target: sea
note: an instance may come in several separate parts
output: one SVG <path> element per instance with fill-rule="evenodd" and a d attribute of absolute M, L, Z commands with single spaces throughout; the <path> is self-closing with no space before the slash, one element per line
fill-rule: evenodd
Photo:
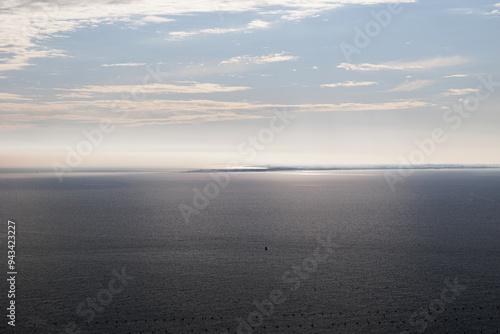
<path fill-rule="evenodd" d="M 170 333 L 174 334 L 205 333 L 229 334 L 286 333 L 500 333 L 500 169 L 444 169 L 439 170 L 418 170 L 404 177 L 391 190 L 384 170 L 240 172 L 94 172 L 65 174 L 61 181 L 52 173 L 0 173 L 0 240 L 2 313 L 0 333 Z M 8 258 L 8 254 L 9 224 L 15 228 L 15 257 Z M 15 284 L 10 281 L 9 259 L 15 268 Z M 11 301 L 15 302 L 15 323 L 9 318 Z"/>

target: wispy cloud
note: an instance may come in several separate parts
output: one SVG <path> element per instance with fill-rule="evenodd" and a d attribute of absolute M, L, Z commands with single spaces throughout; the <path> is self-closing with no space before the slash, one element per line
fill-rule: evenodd
<path fill-rule="evenodd" d="M 136 20 L 136 25 L 144 25 L 150 23 L 162 23 L 176 21 L 173 19 L 167 18 L 159 16 L 149 15 L 147 16 L 146 16 L 137 21 Z"/>
<path fill-rule="evenodd" d="M 365 86 L 378 85 L 378 83 L 376 82 L 371 82 L 367 81 L 363 82 L 347 81 L 348 82 L 336 83 L 326 84 L 322 84 L 321 87 L 328 87 L 332 88 L 341 87 L 354 87 Z"/>
<path fill-rule="evenodd" d="M 0 92 L 0 100 L 7 100 L 24 101 L 31 100 L 31 98 L 27 98 L 17 94 L 5 93 Z"/>
<path fill-rule="evenodd" d="M 398 61 L 379 64 L 372 64 L 368 63 L 358 64 L 342 63 L 336 67 L 341 68 L 348 70 L 363 71 L 395 70 L 403 70 L 410 71 L 429 70 L 439 68 L 459 65 L 467 62 L 468 60 L 462 57 L 457 55 L 458 56 L 444 57 L 439 56 L 434 58 L 410 62 L 404 62 Z"/>
<path fill-rule="evenodd" d="M 399 100 L 380 103 L 351 103 L 329 104 L 262 104 L 240 101 L 235 102 L 207 100 L 180 100 L 146 99 L 138 101 L 131 100 L 126 102 L 112 99 L 100 99 L 98 100 L 80 100 L 58 101 L 43 103 L 30 102 L 24 103 L 0 102 L 0 110 L 9 110 L 9 113 L 0 114 L 0 130 L 6 130 L 21 126 L 40 126 L 40 122 L 61 121 L 68 124 L 99 123 L 105 117 L 117 125 L 128 126 L 142 126 L 154 124 L 168 124 L 250 119 L 269 118 L 274 116 L 269 111 L 275 108 L 283 108 L 295 112 L 308 113 L 315 112 L 362 111 L 403 110 L 432 106 L 430 103 L 416 100 Z M 123 117 L 120 112 L 115 112 L 121 108 L 128 111 L 128 117 Z"/>
<path fill-rule="evenodd" d="M 500 14 L 500 11 L 497 9 L 495 9 L 489 12 L 484 12 L 483 14 L 487 15 L 491 15 Z M 497 3 L 493 6 L 497 7 L 500 7 L 500 3 Z"/>
<path fill-rule="evenodd" d="M 500 14 L 500 11 L 497 9 L 493 9 L 489 11 L 475 7 L 470 7 L 468 8 L 456 8 L 452 9 L 453 11 L 461 14 L 470 15 L 496 15 Z M 491 6 L 493 7 L 500 7 L 498 3 L 493 5 Z"/>
<path fill-rule="evenodd" d="M 460 78 L 467 77 L 470 75 L 460 74 L 456 74 L 452 75 L 445 76 L 442 78 Z"/>
<path fill-rule="evenodd" d="M 478 92 L 478 89 L 471 88 L 468 88 L 464 89 L 450 89 L 446 92 L 441 95 L 445 96 L 457 96 L 471 94 Z"/>
<path fill-rule="evenodd" d="M 37 50 L 29 49 L 31 50 L 26 50 L 21 53 L 17 54 L 10 58 L 0 59 L 0 72 L 5 71 L 19 70 L 23 69 L 28 66 L 34 65 L 29 60 L 36 58 L 46 58 L 65 57 L 69 56 L 62 50 L 55 49 L 43 50 Z M 0 52 L 2 49 L 0 46 Z"/>
<path fill-rule="evenodd" d="M 224 34 L 237 32 L 245 30 L 247 28 L 213 28 L 209 29 L 205 29 L 194 31 L 180 31 L 170 32 L 168 37 L 167 40 L 171 41 L 175 41 L 185 39 L 185 38 L 201 34 Z"/>
<path fill-rule="evenodd" d="M 406 80 L 406 81 L 394 88 L 389 90 L 389 92 L 400 92 L 417 90 L 427 86 L 429 86 L 435 83 L 435 81 L 433 80 L 418 80 L 412 81 Z"/>
<path fill-rule="evenodd" d="M 256 29 L 265 29 L 269 27 L 271 23 L 260 20 L 254 20 L 242 27 L 230 28 L 210 28 L 198 30 L 190 31 L 177 31 L 171 32 L 167 35 L 170 36 L 166 39 L 170 41 L 174 41 L 181 40 L 193 36 L 203 34 L 223 34 L 239 32 L 249 32 Z"/>
<path fill-rule="evenodd" d="M 290 61 L 294 61 L 300 58 L 297 56 L 287 55 L 285 51 L 280 53 L 276 53 L 262 56 L 254 56 L 246 55 L 233 57 L 223 61 L 219 63 L 223 65 L 226 64 L 237 64 L 241 63 L 246 64 L 262 64 L 278 62 Z"/>
<path fill-rule="evenodd" d="M 47 50 L 49 52 L 33 54 L 33 50 L 40 50 L 41 42 L 50 38 L 63 36 L 81 29 L 97 27 L 118 22 L 125 22 L 132 27 L 149 23 L 153 24 L 166 22 L 174 20 L 165 16 L 174 16 L 179 17 L 184 14 L 229 12 L 233 13 L 254 12 L 264 15 L 276 11 L 276 7 L 281 7 L 283 11 L 282 19 L 295 20 L 310 16 L 348 4 L 371 5 L 379 3 L 387 3 L 389 0 L 318 0 L 303 2 L 292 0 L 258 0 L 254 1 L 242 0 L 234 0 L 229 3 L 225 0 L 202 0 L 194 2 L 185 1 L 139 0 L 135 1 L 99 0 L 91 0 L 83 2 L 67 1 L 40 1 L 30 0 L 21 2 L 0 1 L 0 51 L 10 56 L 0 60 L 0 71 L 15 70 L 22 70 L 31 64 L 30 59 L 38 57 L 53 57 L 65 55 L 65 51 Z M 235 32 L 243 32 L 259 29 L 268 28 L 270 23 L 260 20 L 254 20 L 244 27 L 232 28 L 212 28 L 195 31 L 174 32 L 169 36 L 171 40 L 179 39 L 198 34 L 215 34 Z M 391 2 L 412 3 L 417 0 L 391 0 Z"/>
<path fill-rule="evenodd" d="M 177 93 L 200 94 L 224 92 L 232 92 L 252 89 L 250 87 L 236 86 L 225 86 L 213 83 L 206 83 L 190 82 L 189 85 L 183 85 L 163 84 L 159 83 L 144 85 L 119 85 L 97 86 L 91 85 L 73 89 L 59 89 L 62 90 L 83 93 L 96 93 L 100 94 L 107 93 L 128 93 L 133 92 L 137 95 L 142 94 L 170 94 Z"/>
<path fill-rule="evenodd" d="M 288 11 L 286 14 L 281 16 L 282 19 L 292 21 L 297 21 L 302 20 L 306 18 L 310 18 L 319 16 L 322 11 L 335 9 L 343 6 L 343 4 L 335 3 L 333 3 L 321 8 L 308 8 L 310 9 L 305 8 L 297 10 Z"/>
<path fill-rule="evenodd" d="M 247 29 L 262 29 L 267 28 L 270 26 L 270 22 L 268 22 L 260 20 L 257 19 L 252 21 L 247 25 Z"/>
<path fill-rule="evenodd" d="M 100 65 L 103 67 L 127 67 L 144 66 L 148 64 L 144 63 L 136 63 L 130 62 L 128 63 L 124 63 L 110 64 L 106 64 Z"/>
<path fill-rule="evenodd" d="M 72 92 L 70 93 L 60 94 L 56 94 L 56 97 L 59 99 L 81 99 L 94 98 L 94 95 L 93 95 L 89 93 L 84 93 Z"/>
<path fill-rule="evenodd" d="M 483 15 L 496 15 L 500 14 L 500 11 L 496 9 L 494 10 L 493 10 L 489 12 L 484 12 Z"/>

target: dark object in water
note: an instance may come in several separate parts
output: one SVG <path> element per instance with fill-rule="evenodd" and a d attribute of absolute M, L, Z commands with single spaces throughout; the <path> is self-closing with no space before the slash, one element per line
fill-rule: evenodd
<path fill-rule="evenodd" d="M 265 248 L 266 252 L 268 249 L 267 245 Z"/>

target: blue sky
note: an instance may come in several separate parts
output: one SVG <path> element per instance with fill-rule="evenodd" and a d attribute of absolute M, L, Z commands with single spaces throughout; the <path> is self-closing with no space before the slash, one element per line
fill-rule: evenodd
<path fill-rule="evenodd" d="M 123 167 L 200 168 L 231 165 L 310 165 L 397 164 L 410 158 L 420 142 L 428 140 L 436 128 L 443 130 L 446 141 L 439 143 L 418 162 L 500 164 L 500 84 L 499 40 L 500 4 L 494 1 L 383 1 L 345 0 L 291 1 L 287 0 L 249 1 L 110 1 L 8 1 L 0 3 L 0 167 L 31 167 L 52 168 L 55 162 L 67 166 L 68 152 L 83 147 L 87 132 L 99 131 L 100 122 L 109 122 L 111 129 L 70 167 Z M 252 146 L 250 137 L 256 137 L 269 126 L 276 113 L 288 113 L 295 117 L 268 141 Z M 477 93 L 488 93 L 471 112 L 457 113 L 454 108 L 472 100 Z"/>

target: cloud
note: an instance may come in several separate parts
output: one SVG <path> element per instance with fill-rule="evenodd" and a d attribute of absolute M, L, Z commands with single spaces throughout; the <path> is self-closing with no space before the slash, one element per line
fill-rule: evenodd
<path fill-rule="evenodd" d="M 202 34 L 224 34 L 237 32 L 245 30 L 245 28 L 213 28 L 211 29 L 205 29 L 194 31 L 180 31 L 170 32 L 168 37 L 167 40 L 171 41 L 175 41 L 184 39 L 188 37 L 197 35 Z"/>
<path fill-rule="evenodd" d="M 467 88 L 465 89 L 450 89 L 445 93 L 441 94 L 444 96 L 455 96 L 466 95 L 475 93 L 479 91 L 478 89 L 471 88 Z"/>
<path fill-rule="evenodd" d="M 281 15 L 281 19 L 292 21 L 297 21 L 302 20 L 306 18 L 310 18 L 319 16 L 322 11 L 335 9 L 344 6 L 341 4 L 336 3 L 338 4 L 331 4 L 322 8 L 317 8 L 319 9 L 314 8 L 308 9 L 304 8 L 304 9 L 288 11 L 288 13 L 282 16 Z"/>
<path fill-rule="evenodd" d="M 61 90 L 82 93 L 96 93 L 100 94 L 113 93 L 119 93 L 139 95 L 144 94 L 167 94 L 180 93 L 199 94 L 225 92 L 232 92 L 252 89 L 250 87 L 232 86 L 223 86 L 219 84 L 211 83 L 206 83 L 190 82 L 190 85 L 178 85 L 157 83 L 145 85 L 119 85 L 97 86 L 91 85 L 73 89 L 59 89 Z"/>
<path fill-rule="evenodd" d="M 271 54 L 264 56 L 248 56 L 250 55 L 237 56 L 223 61 L 219 64 L 225 65 L 223 64 L 237 64 L 241 63 L 246 64 L 263 64 L 277 62 L 290 61 L 294 61 L 300 58 L 298 56 L 294 56 L 288 55 L 284 52 Z"/>
<path fill-rule="evenodd" d="M 307 104 L 301 105 L 301 111 L 320 112 L 343 111 L 371 111 L 394 110 L 400 110 L 424 107 L 433 105 L 427 102 L 415 100 L 399 100 L 397 101 L 388 102 L 382 103 L 351 103 L 329 104 Z M 287 106 L 287 108 L 293 108 L 293 106 Z"/>
<path fill-rule="evenodd" d="M 168 36 L 167 40 L 171 41 L 175 41 L 180 40 L 193 36 L 203 34 L 223 34 L 239 32 L 248 32 L 257 29 L 265 29 L 269 27 L 271 23 L 260 20 L 253 20 L 245 26 L 241 27 L 233 28 L 212 28 L 190 31 L 178 31 L 170 32 Z"/>
<path fill-rule="evenodd" d="M 23 96 L 17 94 L 5 93 L 0 92 L 0 100 L 11 100 L 22 101 L 31 100 L 33 99 L 23 97 Z"/>
<path fill-rule="evenodd" d="M 500 14 L 500 11 L 496 9 L 494 10 L 493 10 L 489 12 L 484 12 L 483 15 L 493 15 Z"/>
<path fill-rule="evenodd" d="M 372 64 L 368 63 L 358 64 L 342 63 L 336 67 L 348 70 L 365 71 L 394 70 L 401 70 L 410 71 L 429 70 L 439 68 L 459 65 L 467 62 L 468 60 L 460 56 L 444 57 L 439 56 L 431 59 L 427 59 L 411 62 L 391 62 L 379 64 Z"/>
<path fill-rule="evenodd" d="M 500 14 L 500 11 L 496 9 L 489 11 L 489 12 L 482 9 L 474 8 L 469 8 L 471 7 L 467 8 L 454 8 L 453 11 L 466 15 L 495 15 Z M 498 2 L 497 4 L 492 5 L 495 7 L 500 7 Z"/>
<path fill-rule="evenodd" d="M 309 113 L 314 112 L 345 112 L 402 110 L 432 106 L 432 104 L 416 100 L 399 100 L 380 103 L 351 103 L 329 104 L 261 104 L 243 101 L 181 100 L 147 99 L 137 100 L 98 99 L 100 100 L 74 100 L 64 101 L 15 103 L 11 102 L 0 102 L 0 110 L 10 111 L 0 114 L 0 130 L 4 131 L 18 127 L 42 127 L 49 122 L 63 122 L 68 126 L 75 125 L 79 126 L 83 123 L 93 123 L 97 124 L 104 119 L 108 119 L 115 124 L 130 127 L 145 126 L 155 124 L 170 124 L 234 120 L 258 119 L 275 117 L 271 111 L 275 108 L 285 108 L 293 112 Z"/>
<path fill-rule="evenodd" d="M 149 15 L 142 18 L 138 21 L 137 20 L 136 25 L 144 25 L 150 23 L 161 23 L 175 21 L 174 19 L 167 18 L 158 16 L 150 15 Z"/>
<path fill-rule="evenodd" d="M 389 92 L 396 92 L 411 91 L 420 89 L 424 87 L 429 86 L 435 83 L 435 81 L 433 80 L 420 80 L 410 81 L 406 80 L 405 82 L 392 89 L 389 90 Z"/>
<path fill-rule="evenodd" d="M 127 63 L 123 63 L 111 64 L 106 64 L 100 65 L 103 67 L 129 67 L 140 66 L 144 66 L 148 64 L 144 63 L 136 63 L 131 62 Z"/>
<path fill-rule="evenodd" d="M 442 78 L 457 78 L 468 77 L 468 75 L 462 74 L 456 74 L 452 75 L 445 76 Z"/>
<path fill-rule="evenodd" d="M 28 66 L 34 65 L 28 61 L 34 58 L 47 58 L 64 57 L 68 57 L 63 50 L 54 49 L 42 50 L 36 50 L 30 49 L 21 54 L 15 55 L 13 57 L 9 58 L 0 59 L 0 68 L 0 72 L 4 71 L 19 70 L 23 69 Z M 2 60 L 5 62 L 1 62 Z"/>
<path fill-rule="evenodd" d="M 491 15 L 500 14 L 500 11 L 496 9 L 495 9 L 490 12 L 485 12 L 482 14 L 487 15 Z M 497 3 L 493 6 L 497 7 L 500 7 L 500 3 Z"/>
<path fill-rule="evenodd" d="M 41 50 L 40 46 L 42 42 L 54 37 L 60 37 L 78 30 L 123 22 L 135 27 L 149 23 L 159 23 L 173 21 L 168 16 L 195 15 L 199 13 L 217 13 L 226 12 L 235 13 L 250 12 L 266 15 L 273 12 L 279 7 L 282 11 L 282 19 L 295 20 L 310 16 L 315 16 L 322 12 L 350 4 L 371 5 L 391 2 L 408 3 L 413 3 L 417 0 L 314 0 L 305 2 L 293 0 L 203 0 L 195 1 L 173 0 L 169 1 L 157 0 L 104 0 L 72 1 L 49 1 L 28 0 L 24 1 L 0 1 L 0 52 L 8 54 L 9 58 L 0 60 L 0 71 L 15 70 L 21 70 L 31 65 L 30 60 L 34 55 L 28 55 L 29 51 Z M 236 28 L 218 28 L 206 29 L 196 32 L 174 32 L 171 38 L 183 38 L 199 33 L 218 33 L 243 32 L 270 27 L 269 23 L 261 20 L 254 20 L 244 27 Z M 39 57 L 48 57 L 42 54 L 38 54 Z M 56 52 L 51 54 L 56 57 Z M 62 51 L 61 55 L 66 53 Z"/>
<path fill-rule="evenodd" d="M 271 23 L 260 20 L 256 19 L 258 20 L 254 20 L 247 25 L 247 28 L 250 29 L 261 29 L 268 28 L 270 24 Z"/>
<path fill-rule="evenodd" d="M 64 99 L 68 98 L 73 99 L 87 98 L 91 98 L 95 97 L 91 94 L 87 93 L 83 93 L 71 92 L 73 93 L 61 94 L 56 94 L 56 97 L 60 99 Z"/>
<path fill-rule="evenodd" d="M 338 83 L 326 84 L 322 84 L 321 87 L 328 87 L 332 88 L 339 87 L 356 87 L 363 86 L 378 85 L 378 83 L 376 82 L 369 82 L 367 81 L 363 82 L 347 81 L 349 82 Z"/>

